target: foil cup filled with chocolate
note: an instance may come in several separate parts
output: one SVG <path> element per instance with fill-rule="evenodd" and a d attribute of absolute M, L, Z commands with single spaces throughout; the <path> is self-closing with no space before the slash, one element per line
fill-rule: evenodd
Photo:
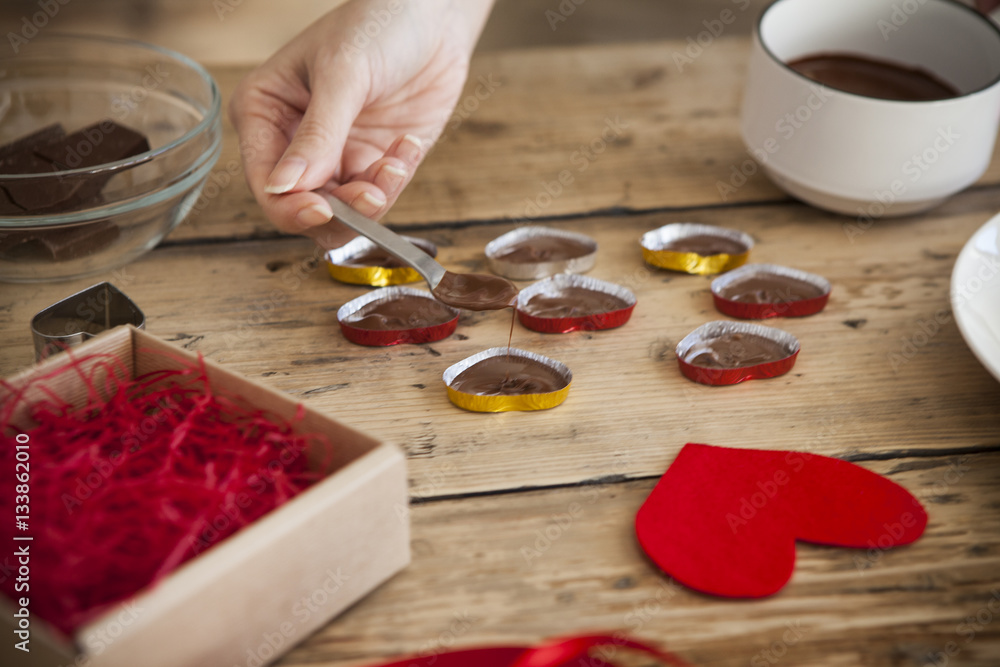
<path fill-rule="evenodd" d="M 745 319 L 764 319 L 772 317 L 798 317 L 811 315 L 821 311 L 827 304 L 831 290 L 830 282 L 821 276 L 792 268 L 770 264 L 747 264 L 712 280 L 711 289 L 716 308 L 725 315 Z"/>
<path fill-rule="evenodd" d="M 572 380 L 572 373 L 564 364 L 542 355 L 515 348 L 497 347 L 473 355 L 451 366 L 444 372 L 443 377 L 451 402 L 461 408 L 476 412 L 530 411 L 548 409 L 559 405 L 567 398 Z"/>
<path fill-rule="evenodd" d="M 341 247 L 330 251 L 326 255 L 327 268 L 331 277 L 343 283 L 365 285 L 381 287 L 416 282 L 423 279 L 417 271 L 364 237 L 359 236 Z M 439 252 L 437 246 L 429 241 L 413 237 L 402 235 L 403 238 L 427 253 L 430 257 L 435 258 Z"/>
<path fill-rule="evenodd" d="M 543 227 L 521 227 L 498 237 L 486 245 L 485 252 L 490 268 L 495 274 L 516 280 L 530 280 L 543 278 L 562 273 L 584 273 L 593 268 L 596 258 L 597 244 L 592 238 L 580 233 Z"/>
<path fill-rule="evenodd" d="M 544 333 L 565 333 L 581 330 L 586 331 L 610 329 L 624 325 L 629 319 L 636 304 L 636 297 L 630 290 L 619 285 L 589 277 L 570 274 L 559 274 L 533 284 L 519 293 L 517 303 L 517 315 L 521 323 L 527 328 Z"/>
<path fill-rule="evenodd" d="M 344 335 L 350 342 L 370 346 L 386 346 L 398 344 L 417 344 L 438 341 L 451 335 L 456 329 L 460 311 L 438 301 L 429 292 L 407 287 L 386 287 L 361 296 L 343 305 L 336 314 Z"/>
<path fill-rule="evenodd" d="M 675 350 L 681 372 L 686 377 L 696 382 L 709 385 L 732 385 L 748 380 L 775 377 L 786 373 L 793 367 L 800 349 L 800 344 L 797 338 L 788 332 L 754 323 L 725 321 L 712 321 L 697 328 L 680 341 Z"/>
<path fill-rule="evenodd" d="M 754 244 L 752 237 L 740 231 L 711 225 L 692 223 L 672 223 L 646 233 L 640 241 L 645 262 L 657 267 L 692 274 L 707 275 L 728 271 L 745 263 Z"/>

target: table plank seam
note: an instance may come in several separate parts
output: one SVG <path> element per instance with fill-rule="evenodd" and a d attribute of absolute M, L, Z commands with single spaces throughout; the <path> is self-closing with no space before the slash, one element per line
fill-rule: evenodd
<path fill-rule="evenodd" d="M 646 474 L 644 475 L 610 475 L 571 482 L 541 485 L 491 489 L 480 491 L 447 494 L 411 496 L 410 501 L 411 506 L 425 505 L 433 503 L 480 498 L 505 496 L 518 494 L 565 490 L 592 487 L 607 487 L 638 482 L 658 480 L 663 474 Z M 891 461 L 915 459 L 947 458 L 957 456 L 982 455 L 1000 453 L 1000 444 L 977 447 L 942 448 L 930 450 L 895 450 L 831 457 L 854 463 L 860 462 Z"/>

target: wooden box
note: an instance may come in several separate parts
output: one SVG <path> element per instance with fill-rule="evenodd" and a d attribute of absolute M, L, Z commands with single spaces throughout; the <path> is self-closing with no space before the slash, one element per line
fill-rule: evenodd
<path fill-rule="evenodd" d="M 76 631 L 71 641 L 47 630 L 45 622 L 31 615 L 29 653 L 13 648 L 19 638 L 8 628 L 0 648 L 0 665 L 88 665 L 94 667 L 173 667 L 187 665 L 259 667 L 272 661 L 410 563 L 406 460 L 398 447 L 377 440 L 309 409 L 299 427 L 304 431 L 325 433 L 336 450 L 328 475 L 293 499 L 179 567 L 172 574 Z M 74 349 L 77 359 L 91 352 L 114 353 L 136 375 L 171 365 L 156 350 L 193 362 L 195 356 L 133 327 L 118 327 Z M 211 383 L 285 418 L 292 418 L 299 404 L 288 396 L 205 361 Z M 15 386 L 67 364 L 70 357 L 63 352 L 8 381 Z M 66 373 L 56 391 L 71 401 L 83 401 L 84 392 L 72 373 Z M 12 600 L 0 597 L 4 623 L 14 622 Z"/>

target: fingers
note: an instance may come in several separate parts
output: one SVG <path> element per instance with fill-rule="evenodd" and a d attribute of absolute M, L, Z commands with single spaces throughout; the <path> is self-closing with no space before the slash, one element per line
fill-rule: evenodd
<path fill-rule="evenodd" d="M 338 74 L 341 68 L 331 72 L 314 73 L 311 78 L 313 86 L 306 110 L 288 146 L 266 179 L 263 192 L 274 195 L 315 189 L 337 176 L 343 152 L 351 127 L 363 107 L 366 93 L 356 77 Z"/>

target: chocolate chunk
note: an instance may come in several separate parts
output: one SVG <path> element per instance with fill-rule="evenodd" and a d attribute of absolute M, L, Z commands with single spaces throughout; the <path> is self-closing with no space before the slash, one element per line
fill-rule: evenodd
<path fill-rule="evenodd" d="M 151 150 L 145 136 L 110 120 L 104 120 L 34 150 L 38 156 L 55 164 L 61 169 L 74 169 L 95 167 L 130 157 Z"/>
<path fill-rule="evenodd" d="M 0 187 L 0 216 L 19 216 L 24 215 L 25 211 L 14 203 L 4 187 Z"/>
<path fill-rule="evenodd" d="M 136 155 L 149 150 L 148 140 L 142 135 L 110 120 L 105 120 L 66 136 L 61 124 L 51 125 L 0 147 L 0 174 L 16 175 L 39 174 L 38 178 L 0 179 L 0 183 L 10 202 L 29 214 L 37 215 L 68 212 L 97 203 L 101 191 L 113 174 L 103 173 L 53 177 L 50 173 L 63 170 L 95 167 Z"/>
<path fill-rule="evenodd" d="M 45 230 L 15 231 L 0 235 L 0 259 L 7 261 L 41 261 L 56 262 L 72 260 L 91 255 L 105 248 L 118 239 L 120 232 L 118 226 L 108 219 L 69 227 Z"/>
<path fill-rule="evenodd" d="M 23 179 L 9 179 L 1 183 L 11 199 L 26 214 L 35 215 L 64 212 L 76 209 L 83 200 L 81 196 L 84 182 L 80 177 L 61 178 L 51 176 Z"/>
<path fill-rule="evenodd" d="M 32 172 L 12 171 L 4 168 L 5 160 L 11 157 L 26 153 L 30 154 L 34 149 L 65 137 L 65 130 L 61 124 L 56 123 L 42 128 L 41 129 L 0 146 L 0 173 L 30 173 Z"/>
<path fill-rule="evenodd" d="M 79 184 L 53 184 L 46 181 L 43 175 L 60 170 L 58 166 L 36 154 L 36 150 L 61 139 L 66 135 L 62 125 L 54 124 L 0 146 L 0 174 L 24 175 L 29 174 L 40 174 L 39 179 L 0 179 L 5 195 L 0 203 L 0 215 L 22 215 L 26 212 L 33 212 L 70 199 L 78 188 Z"/>

